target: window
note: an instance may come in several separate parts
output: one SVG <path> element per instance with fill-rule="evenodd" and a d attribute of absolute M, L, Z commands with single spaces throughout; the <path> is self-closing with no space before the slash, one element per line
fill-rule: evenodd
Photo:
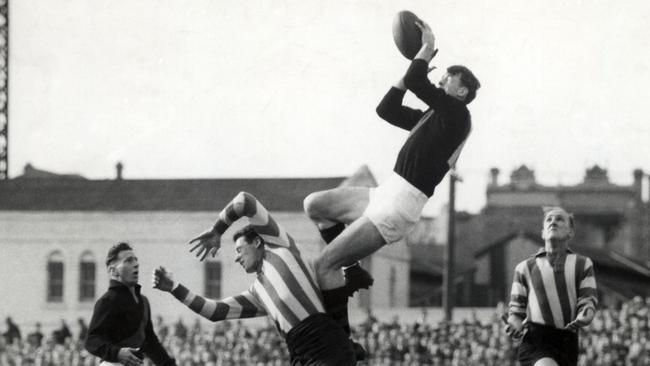
<path fill-rule="evenodd" d="M 95 260 L 93 254 L 89 252 L 86 252 L 82 254 L 80 261 L 79 280 L 79 301 L 82 302 L 93 301 L 95 298 L 96 267 Z"/>
<path fill-rule="evenodd" d="M 62 254 L 58 251 L 55 251 L 50 254 L 48 258 L 47 269 L 48 274 L 47 281 L 47 302 L 57 302 L 55 303 L 63 302 L 64 266 Z"/>
<path fill-rule="evenodd" d="M 221 297 L 221 291 L 222 269 L 221 263 L 217 261 L 209 261 L 205 263 L 205 270 L 204 275 L 205 283 L 205 297 L 213 299 L 217 299 Z"/>

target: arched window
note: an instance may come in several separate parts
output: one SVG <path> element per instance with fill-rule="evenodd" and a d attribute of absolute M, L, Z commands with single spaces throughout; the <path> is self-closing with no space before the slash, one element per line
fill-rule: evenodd
<path fill-rule="evenodd" d="M 83 253 L 80 259 L 79 276 L 79 301 L 82 302 L 94 301 L 95 297 L 96 279 L 96 264 L 94 256 L 92 253 L 87 251 Z"/>
<path fill-rule="evenodd" d="M 204 274 L 205 291 L 204 293 L 205 297 L 213 299 L 218 299 L 221 297 L 222 267 L 221 262 L 217 261 L 205 261 Z"/>
<path fill-rule="evenodd" d="M 64 280 L 64 268 L 63 255 L 58 251 L 54 251 L 48 256 L 47 267 L 47 302 L 63 302 Z"/>

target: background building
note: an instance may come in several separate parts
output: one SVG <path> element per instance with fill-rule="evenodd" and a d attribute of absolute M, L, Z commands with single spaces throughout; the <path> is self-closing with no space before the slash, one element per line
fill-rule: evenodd
<path fill-rule="evenodd" d="M 212 225 L 219 211 L 240 191 L 247 191 L 259 198 L 296 240 L 305 258 L 313 258 L 323 246 L 315 226 L 302 212 L 304 196 L 314 191 L 336 187 L 340 184 L 376 185 L 371 173 L 364 167 L 349 178 L 256 179 L 136 180 L 124 179 L 121 173 L 123 167 L 118 163 L 115 180 L 89 180 L 76 175 L 58 175 L 26 166 L 23 176 L 0 182 L 0 258 L 6 278 L 0 285 L 0 295 L 4 299 L 0 316 L 12 316 L 14 320 L 23 323 L 42 321 L 56 325 L 60 319 L 67 319 L 70 325 L 78 316 L 89 320 L 95 300 L 107 289 L 108 279 L 104 262 L 108 248 L 119 240 L 133 243 L 140 262 L 140 282 L 144 293 L 150 298 L 154 315 L 160 314 L 171 320 L 178 318 L 193 319 L 197 316 L 169 295 L 151 288 L 151 273 L 156 266 L 163 265 L 172 271 L 177 279 L 198 293 L 214 298 L 236 294 L 246 289 L 253 280 L 234 261 L 234 247 L 230 236 L 226 235 L 216 258 L 200 263 L 189 251 L 188 240 Z M 370 291 L 362 291 L 350 303 L 355 309 L 403 307 L 408 305 L 410 257 L 403 242 L 383 249 L 363 262 L 376 279 Z"/>
<path fill-rule="evenodd" d="M 509 183 L 499 184 L 499 169 L 490 170 L 491 178 L 486 190 L 486 205 L 479 214 L 456 213 L 456 251 L 455 300 L 457 306 L 493 306 L 508 299 L 515 265 L 534 253 L 542 246 L 541 231 L 544 206 L 562 206 L 575 215 L 577 232 L 570 244 L 571 248 L 593 259 L 600 291 L 601 301 L 605 304 L 612 304 L 637 295 L 650 296 L 650 204 L 647 200 L 650 190 L 646 175 L 639 169 L 633 171 L 633 185 L 619 185 L 610 182 L 606 170 L 596 166 L 586 170 L 583 182 L 570 186 L 544 186 L 536 181 L 534 171 L 522 165 L 511 173 Z M 445 209 L 439 217 L 420 222 L 419 227 L 407 240 L 412 253 L 411 280 L 411 306 L 431 305 L 440 306 L 447 217 Z"/>

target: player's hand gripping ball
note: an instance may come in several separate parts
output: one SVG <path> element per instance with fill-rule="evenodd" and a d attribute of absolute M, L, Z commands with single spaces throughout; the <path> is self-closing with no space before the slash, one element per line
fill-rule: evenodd
<path fill-rule="evenodd" d="M 403 56 L 410 60 L 413 59 L 422 47 L 422 32 L 415 23 L 415 21 L 420 19 L 415 14 L 407 10 L 398 12 L 394 19 L 392 28 L 394 41 L 398 49 Z"/>

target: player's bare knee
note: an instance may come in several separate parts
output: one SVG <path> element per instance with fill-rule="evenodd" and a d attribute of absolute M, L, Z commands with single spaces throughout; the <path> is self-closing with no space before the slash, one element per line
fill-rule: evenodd
<path fill-rule="evenodd" d="M 311 220 L 319 220 L 324 218 L 325 202 L 325 198 L 323 197 L 327 194 L 324 192 L 315 192 L 308 195 L 303 201 L 304 211 Z"/>

